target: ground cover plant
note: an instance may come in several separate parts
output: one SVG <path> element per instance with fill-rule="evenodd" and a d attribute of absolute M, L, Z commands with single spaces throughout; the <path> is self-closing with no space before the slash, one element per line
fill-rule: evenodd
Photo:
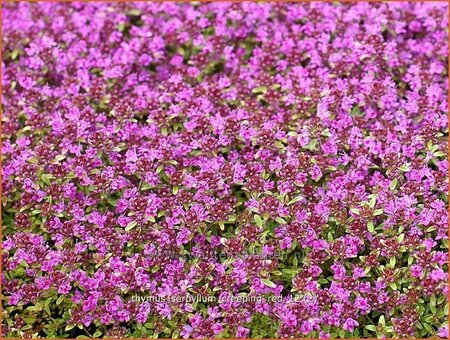
<path fill-rule="evenodd" d="M 267 338 L 448 337 L 448 198 L 447 121 L 448 67 L 448 3 L 417 3 L 168 3 L 69 3 L 3 3 L 2 118 L 2 275 L 3 337 Z"/>

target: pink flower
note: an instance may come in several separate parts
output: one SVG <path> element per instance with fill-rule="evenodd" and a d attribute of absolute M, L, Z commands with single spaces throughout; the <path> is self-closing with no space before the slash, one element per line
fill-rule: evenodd
<path fill-rule="evenodd" d="M 444 326 L 439 328 L 438 332 L 436 334 L 438 337 L 443 338 L 447 338 L 448 340 L 449 334 L 448 325 L 446 325 Z"/>
<path fill-rule="evenodd" d="M 353 331 L 359 324 L 356 320 L 349 318 L 347 318 L 342 327 L 345 331 L 346 330 L 350 332 L 354 332 Z"/>
<path fill-rule="evenodd" d="M 238 338 L 246 338 L 249 333 L 249 329 L 246 328 L 241 326 L 238 326 L 236 334 L 237 339 Z"/>
<path fill-rule="evenodd" d="M 318 165 L 314 165 L 312 170 L 311 173 L 311 178 L 316 181 L 318 181 L 322 176 L 322 172 L 319 166 Z"/>
<path fill-rule="evenodd" d="M 403 337 L 448 335 L 446 315 L 434 315 L 433 324 L 441 326 L 436 335 L 431 328 L 421 329 L 399 306 L 408 305 L 413 310 L 426 310 L 433 293 L 440 308 L 447 293 L 448 183 L 447 135 L 448 127 L 448 6 L 444 3 L 288 3 L 252 2 L 188 3 L 152 2 L 102 3 L 21 2 L 2 6 L 4 50 L 2 64 L 2 154 L 3 292 L 6 306 L 4 337 L 20 336 L 28 305 L 41 305 L 61 315 L 70 326 L 82 325 L 105 337 L 178 335 L 187 338 L 271 336 L 276 338 L 325 337 L 342 333 L 366 335 L 371 310 L 388 315 L 389 334 Z M 75 333 L 42 317 L 43 327 L 68 338 Z M 194 293 L 213 300 L 204 302 L 170 300 Z M 220 297 L 257 298 L 257 301 L 231 302 Z M 147 334 L 145 323 L 156 323 Z M 268 325 L 276 331 L 257 329 Z M 414 294 L 404 288 L 414 286 Z"/>
<path fill-rule="evenodd" d="M 311 266 L 311 268 L 309 268 L 308 272 L 310 273 L 312 277 L 316 277 L 318 276 L 322 273 L 322 269 L 321 271 L 320 267 L 313 265 L 315 266 Z"/>
<path fill-rule="evenodd" d="M 183 325 L 182 329 L 180 333 L 181 336 L 186 339 L 189 338 L 194 328 L 189 325 Z"/>
<path fill-rule="evenodd" d="M 334 278 L 338 280 L 341 280 L 345 278 L 346 276 L 346 271 L 343 265 L 338 263 L 336 263 L 331 266 L 331 268 L 334 273 Z"/>
<path fill-rule="evenodd" d="M 368 312 L 370 309 L 370 305 L 369 307 L 368 300 L 365 298 L 361 297 L 357 297 L 354 302 L 355 307 L 359 309 L 364 312 Z"/>
<path fill-rule="evenodd" d="M 444 269 L 439 268 L 431 271 L 430 276 L 434 281 L 439 281 L 443 280 L 447 278 L 447 274 L 442 270 Z"/>
<path fill-rule="evenodd" d="M 414 277 L 420 277 L 422 275 L 423 271 L 422 267 L 418 265 L 414 265 L 410 267 L 411 272 Z"/>

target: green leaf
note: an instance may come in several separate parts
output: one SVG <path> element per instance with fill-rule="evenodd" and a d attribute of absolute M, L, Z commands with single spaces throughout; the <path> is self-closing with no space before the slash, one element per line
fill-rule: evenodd
<path fill-rule="evenodd" d="M 350 208 L 350 211 L 357 215 L 361 214 L 360 213 L 360 210 L 357 208 Z"/>
<path fill-rule="evenodd" d="M 125 29 L 125 25 L 124 23 L 120 23 L 116 26 L 118 31 L 123 32 Z"/>
<path fill-rule="evenodd" d="M 52 174 L 42 174 L 41 177 L 42 181 L 47 185 L 51 185 L 51 180 L 55 178 L 54 177 Z"/>
<path fill-rule="evenodd" d="M 432 333 L 433 333 L 433 328 L 427 323 L 422 323 L 423 326 L 427 332 Z"/>
<path fill-rule="evenodd" d="M 432 294 L 430 298 L 430 303 L 432 306 L 436 306 L 436 298 L 435 294 Z"/>
<path fill-rule="evenodd" d="M 258 227 L 262 227 L 263 223 L 263 222 L 260 216 L 258 215 L 254 215 L 254 220 L 256 224 Z"/>
<path fill-rule="evenodd" d="M 257 87 L 253 89 L 252 88 L 252 93 L 256 94 L 260 93 L 265 94 L 267 91 L 267 87 L 265 86 L 260 86 L 258 87 Z"/>
<path fill-rule="evenodd" d="M 394 256 L 390 258 L 389 265 L 390 263 L 391 268 L 395 268 L 396 261 L 396 257 Z"/>
<path fill-rule="evenodd" d="M 381 324 L 384 328 L 385 324 L 385 319 L 384 315 L 381 315 L 379 319 L 379 324 Z"/>
<path fill-rule="evenodd" d="M 373 233 L 375 229 L 374 226 L 373 222 L 371 221 L 370 220 L 367 224 L 368 231 L 372 233 Z"/>
<path fill-rule="evenodd" d="M 128 11 L 128 15 L 133 16 L 139 16 L 141 13 L 139 9 L 132 9 Z"/>
<path fill-rule="evenodd" d="M 50 304 L 53 298 L 51 297 L 47 298 L 47 299 L 44 304 L 44 309 L 47 313 L 47 314 L 51 315 L 50 306 Z"/>
<path fill-rule="evenodd" d="M 144 182 L 141 187 L 141 190 L 147 190 L 152 188 L 152 187 L 149 183 L 145 182 Z"/>
<path fill-rule="evenodd" d="M 61 297 L 60 295 L 56 301 L 56 305 L 60 305 L 63 301 L 65 298 L 64 294 L 63 296 L 62 294 Z"/>
<path fill-rule="evenodd" d="M 64 160 L 66 157 L 66 155 L 62 154 L 58 155 L 55 157 L 55 160 L 59 162 L 60 161 Z"/>
<path fill-rule="evenodd" d="M 365 327 L 365 328 L 371 331 L 376 331 L 376 326 L 374 325 L 368 325 L 366 326 Z"/>
<path fill-rule="evenodd" d="M 374 211 L 373 216 L 377 216 L 383 214 L 383 210 L 381 209 L 377 209 L 375 210 Z"/>
<path fill-rule="evenodd" d="M 354 106 L 351 111 L 351 115 L 354 116 L 355 116 L 359 117 L 363 115 L 362 113 L 361 115 L 360 107 L 356 106 Z"/>
<path fill-rule="evenodd" d="M 19 50 L 18 49 L 14 49 L 11 53 L 11 59 L 14 60 L 16 59 L 19 54 Z"/>
<path fill-rule="evenodd" d="M 274 283 L 271 281 L 267 279 L 261 279 L 262 283 L 269 287 L 274 288 L 276 287 L 275 283 Z"/>
<path fill-rule="evenodd" d="M 316 150 L 317 140 L 318 139 L 312 139 L 310 143 L 304 147 L 305 149 L 309 150 L 314 151 Z"/>
<path fill-rule="evenodd" d="M 128 231 L 134 228 L 137 224 L 137 222 L 135 221 L 133 221 L 129 223 L 128 224 L 125 228 L 125 231 Z"/>
<path fill-rule="evenodd" d="M 101 336 L 102 334 L 103 333 L 99 330 L 98 330 L 94 332 L 93 337 L 93 338 L 97 338 Z"/>
<path fill-rule="evenodd" d="M 331 136 L 330 130 L 328 128 L 324 130 L 321 132 L 321 134 L 322 136 L 329 137 Z"/>
<path fill-rule="evenodd" d="M 404 172 L 406 172 L 410 171 L 410 165 L 411 164 L 407 163 L 403 165 L 398 169 Z"/>
<path fill-rule="evenodd" d="M 298 196 L 296 197 L 295 197 L 287 203 L 289 204 L 287 205 L 290 205 L 299 201 L 304 198 L 302 196 Z"/>
<path fill-rule="evenodd" d="M 398 179 L 396 178 L 392 180 L 389 186 L 390 191 L 391 190 L 393 190 L 397 187 L 398 181 Z"/>
<path fill-rule="evenodd" d="M 369 207 L 371 208 L 375 208 L 374 207 L 376 203 L 376 197 L 374 197 L 370 200 L 369 205 Z"/>
<path fill-rule="evenodd" d="M 436 306 L 431 304 L 430 305 L 430 310 L 433 314 L 434 316 L 436 314 L 437 310 L 436 311 Z"/>
<path fill-rule="evenodd" d="M 225 226 L 224 221 L 219 221 L 218 223 L 220 230 L 224 231 L 223 230 L 225 229 Z"/>
<path fill-rule="evenodd" d="M 276 220 L 278 223 L 283 224 L 287 224 L 287 221 L 284 219 L 280 217 L 277 217 Z"/>
<path fill-rule="evenodd" d="M 235 215 L 230 215 L 227 220 L 229 222 L 235 222 L 237 220 L 237 216 Z"/>

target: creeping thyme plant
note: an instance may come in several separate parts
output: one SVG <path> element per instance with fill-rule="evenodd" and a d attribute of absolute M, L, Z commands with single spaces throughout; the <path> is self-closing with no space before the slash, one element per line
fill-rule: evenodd
<path fill-rule="evenodd" d="M 448 337 L 448 194 L 448 118 L 448 3 L 351 3 L 207 3 L 3 2 L 2 119 L 2 291 L 3 337 L 285 338 Z"/>

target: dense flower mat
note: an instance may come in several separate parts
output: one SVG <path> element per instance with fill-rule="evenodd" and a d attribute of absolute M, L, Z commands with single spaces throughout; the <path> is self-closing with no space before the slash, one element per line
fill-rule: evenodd
<path fill-rule="evenodd" d="M 40 3 L 3 3 L 3 120 L 2 127 L 3 215 L 3 334 L 10 337 L 288 337 L 445 337 L 447 333 L 448 250 L 447 171 L 448 16 L 446 3 L 360 3 L 356 4 L 198 3 Z"/>

